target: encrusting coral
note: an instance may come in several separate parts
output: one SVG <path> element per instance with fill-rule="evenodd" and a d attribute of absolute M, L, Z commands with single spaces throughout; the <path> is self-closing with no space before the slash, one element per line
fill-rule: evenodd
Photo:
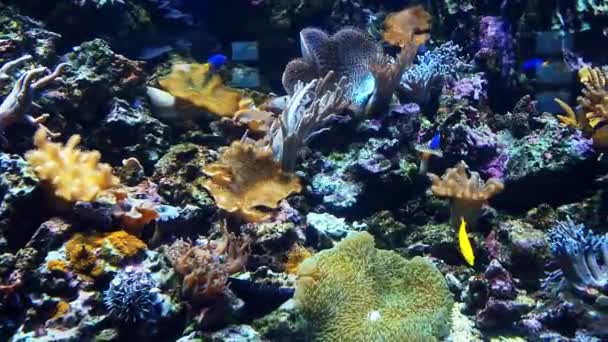
<path fill-rule="evenodd" d="M 456 167 L 447 169 L 445 173 L 441 178 L 435 174 L 427 173 L 432 183 L 431 190 L 434 195 L 449 198 L 451 203 L 451 212 L 450 223 L 454 230 L 458 228 L 462 217 L 471 227 L 475 227 L 482 207 L 489 199 L 504 189 L 504 185 L 499 179 L 492 178 L 483 183 L 478 172 L 469 172 L 467 164 L 462 160 Z"/>
<path fill-rule="evenodd" d="M 258 209 L 260 207 L 271 209 L 278 208 L 278 203 L 292 193 L 301 192 L 301 186 L 297 176 L 283 172 L 279 164 L 273 160 L 271 148 L 265 147 L 258 147 L 240 142 L 233 142 L 231 146 L 223 152 L 218 162 L 208 166 L 203 171 L 211 178 L 205 182 L 204 186 L 212 195 L 218 207 L 243 218 L 250 222 L 264 221 L 271 215 Z"/>
<path fill-rule="evenodd" d="M 65 68 L 67 64 L 59 64 L 53 72 L 46 76 L 38 78 L 48 71 L 43 67 L 30 70 L 22 74 L 14 85 L 12 90 L 0 105 L 0 143 L 7 144 L 4 134 L 7 128 L 15 123 L 26 122 L 39 127 L 45 129 L 49 135 L 55 136 L 55 134 L 50 132 L 42 123 L 48 118 L 48 113 L 36 118 L 28 114 L 30 108 L 36 106 L 33 101 L 35 92 L 40 90 L 59 77 Z M 33 58 L 27 55 L 7 63 L 0 67 L 0 84 L 11 78 L 9 74 L 13 69 Z"/>
<path fill-rule="evenodd" d="M 442 275 L 429 260 L 419 257 L 408 260 L 391 251 L 375 249 L 373 237 L 366 232 L 353 233 L 331 249 L 323 251 L 306 260 L 299 266 L 295 297 L 297 305 L 309 322 L 316 341 L 429 341 L 438 340 L 446 335 L 450 328 L 450 314 L 453 303 L 453 298 Z"/>
<path fill-rule="evenodd" d="M 213 72 L 212 67 L 208 62 L 204 64 L 173 64 L 171 73 L 166 77 L 158 81 L 160 86 L 185 105 L 190 105 L 201 110 L 227 117 L 232 117 L 239 108 L 239 102 L 241 99 L 241 93 L 234 89 L 224 86 L 222 79 L 219 74 Z"/>
<path fill-rule="evenodd" d="M 118 178 L 113 175 L 110 165 L 99 162 L 101 157 L 100 153 L 96 151 L 82 151 L 76 148 L 80 140 L 80 136 L 74 134 L 65 145 L 47 140 L 48 131 L 40 127 L 34 135 L 34 144 L 38 149 L 27 152 L 25 158 L 33 167 L 38 177 L 47 183 L 57 196 L 69 202 L 76 201 L 93 201 L 104 190 L 118 186 L 119 182 Z"/>

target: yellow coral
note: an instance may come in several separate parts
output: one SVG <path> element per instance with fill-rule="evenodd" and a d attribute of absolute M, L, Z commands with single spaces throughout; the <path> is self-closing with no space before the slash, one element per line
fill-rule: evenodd
<path fill-rule="evenodd" d="M 383 37 L 386 42 L 393 45 L 403 47 L 409 45 L 412 39 L 416 46 L 423 44 L 430 38 L 429 32 L 431 27 L 432 16 L 425 10 L 423 6 L 418 5 L 388 15 L 384 23 L 384 28 Z"/>
<path fill-rule="evenodd" d="M 111 166 L 99 162 L 101 155 L 96 151 L 82 151 L 75 148 L 80 141 L 80 136 L 74 134 L 65 145 L 51 142 L 47 140 L 47 131 L 41 128 L 35 133 L 34 142 L 37 149 L 26 153 L 26 159 L 33 167 L 39 178 L 47 182 L 52 188 L 57 196 L 68 201 L 93 201 L 101 191 L 117 186 L 119 182 L 118 178 L 113 176 Z"/>
<path fill-rule="evenodd" d="M 279 164 L 272 159 L 272 151 L 267 147 L 262 148 L 235 141 L 230 147 L 223 152 L 218 163 L 210 165 L 203 170 L 211 178 L 204 183 L 204 187 L 211 193 L 218 207 L 235 214 L 250 222 L 256 222 L 268 219 L 270 214 L 259 210 L 260 207 L 274 209 L 278 207 L 278 202 L 292 193 L 301 192 L 301 186 L 298 178 L 294 175 L 283 172 Z"/>
<path fill-rule="evenodd" d="M 419 257 L 407 260 L 393 252 L 375 249 L 373 236 L 365 232 L 351 234 L 331 249 L 323 251 L 304 261 L 299 267 L 295 296 L 296 303 L 309 322 L 317 341 L 429 341 L 438 340 L 449 332 L 451 312 L 453 301 L 452 296 L 442 275 L 432 263 L 426 259 Z"/>
<path fill-rule="evenodd" d="M 65 246 L 66 256 L 70 266 L 77 273 L 87 274 L 97 265 L 97 257 L 95 251 L 96 248 L 100 247 L 96 240 L 90 239 L 81 234 L 76 234 L 73 238 L 68 241 Z"/>
<path fill-rule="evenodd" d="M 51 318 L 52 319 L 58 318 L 63 316 L 64 315 L 68 312 L 70 308 L 70 304 L 69 303 L 62 300 L 63 301 L 59 301 L 56 306 L 55 312 Z"/>
<path fill-rule="evenodd" d="M 221 78 L 218 74 L 211 72 L 211 66 L 208 64 L 174 64 L 171 72 L 167 77 L 160 80 L 159 83 L 166 91 L 180 100 L 197 108 L 226 117 L 232 117 L 239 108 L 239 102 L 241 99 L 241 94 L 237 90 L 230 88 L 224 86 Z"/>
<path fill-rule="evenodd" d="M 310 251 L 304 247 L 299 245 L 294 245 L 296 246 L 292 247 L 288 254 L 287 260 L 284 266 L 286 273 L 291 274 L 296 274 L 298 270 L 298 267 L 303 261 L 312 256 Z"/>
<path fill-rule="evenodd" d="M 126 257 L 130 257 L 145 249 L 147 245 L 142 241 L 136 237 L 124 231 L 117 231 L 113 232 L 106 236 L 107 241 L 115 248 L 117 249 L 122 256 Z"/>
<path fill-rule="evenodd" d="M 57 260 L 56 259 L 52 260 L 49 260 L 47 263 L 47 268 L 51 271 L 62 272 L 66 272 L 67 270 L 67 266 L 65 262 L 61 260 Z"/>

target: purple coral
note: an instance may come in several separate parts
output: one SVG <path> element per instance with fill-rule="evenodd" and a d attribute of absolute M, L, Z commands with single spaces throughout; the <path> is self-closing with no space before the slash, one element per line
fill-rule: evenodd
<path fill-rule="evenodd" d="M 492 64 L 498 66 L 502 75 L 507 77 L 515 63 L 513 44 L 513 39 L 508 22 L 503 17 L 487 16 L 481 19 L 480 24 L 480 41 L 479 39 L 480 49 L 476 56 L 476 60 L 485 61 L 488 65 Z M 490 58 L 496 63 L 489 63 Z"/>

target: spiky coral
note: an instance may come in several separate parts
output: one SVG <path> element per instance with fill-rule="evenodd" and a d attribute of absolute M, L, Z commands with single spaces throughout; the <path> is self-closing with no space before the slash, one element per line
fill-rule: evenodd
<path fill-rule="evenodd" d="M 365 232 L 350 235 L 333 248 L 319 253 L 303 262 L 299 267 L 295 298 L 298 306 L 309 321 L 318 341 L 428 341 L 440 339 L 449 331 L 450 321 L 450 313 L 453 302 L 452 296 L 442 275 L 431 262 L 423 258 L 417 257 L 410 260 L 406 260 L 394 252 L 375 249 L 373 237 L 369 234 Z"/>
<path fill-rule="evenodd" d="M 173 96 L 185 104 L 191 105 L 196 108 L 222 116 L 232 117 L 239 108 L 239 102 L 241 99 L 241 95 L 238 91 L 224 86 L 221 77 L 216 73 L 211 72 L 211 64 L 174 64 L 170 74 L 159 81 L 160 85 Z"/>
<path fill-rule="evenodd" d="M 32 117 L 28 113 L 33 104 L 33 99 L 35 92 L 40 90 L 59 77 L 65 68 L 67 64 L 59 64 L 53 72 L 44 77 L 39 77 L 48 71 L 43 67 L 30 70 L 22 74 L 14 85 L 12 90 L 0 105 L 0 142 L 5 143 L 4 133 L 8 127 L 16 123 L 25 122 L 42 128 L 49 132 L 41 123 L 47 119 L 48 115 L 43 115 L 37 118 Z M 7 63 L 0 67 L 0 81 L 3 82 L 10 79 L 9 73 L 15 68 L 33 58 L 27 55 Z"/>
<path fill-rule="evenodd" d="M 306 84 L 298 82 L 295 86 L 286 107 L 271 127 L 268 135 L 275 160 L 279 162 L 283 170 L 287 172 L 295 172 L 296 161 L 300 150 L 316 135 L 326 130 L 327 123 L 347 107 L 348 103 L 344 95 L 345 78 L 341 78 L 339 82 L 334 86 L 335 90 L 330 90 L 332 86 L 331 82 L 334 78 L 333 72 L 329 72 L 324 78 L 314 80 Z"/>
<path fill-rule="evenodd" d="M 218 163 L 207 166 L 203 171 L 211 178 L 203 184 L 213 197 L 218 207 L 235 214 L 250 222 L 262 221 L 269 218 L 270 214 L 256 209 L 260 207 L 273 209 L 277 208 L 279 201 L 285 198 L 290 194 L 300 192 L 301 186 L 298 178 L 294 175 L 283 172 L 278 164 L 272 158 L 272 151 L 268 147 L 262 148 L 235 141 L 230 147 L 223 152 Z"/>
<path fill-rule="evenodd" d="M 34 135 L 34 145 L 38 148 L 28 152 L 25 157 L 32 166 L 39 178 L 47 182 L 57 196 L 67 201 L 92 201 L 104 190 L 118 186 L 119 182 L 118 178 L 112 175 L 112 170 L 110 166 L 99 162 L 101 157 L 100 153 L 96 151 L 82 151 L 76 148 L 80 140 L 80 135 L 73 135 L 65 145 L 51 142 L 47 138 L 47 130 L 40 128 Z"/>
<path fill-rule="evenodd" d="M 131 269 L 127 269 L 116 274 L 109 287 L 104 293 L 104 303 L 111 317 L 121 323 L 130 324 L 143 321 L 150 321 L 155 319 L 160 313 L 160 306 L 159 290 L 156 283 L 149 273 L 142 271 L 138 271 Z"/>
<path fill-rule="evenodd" d="M 505 185 L 497 179 L 491 178 L 484 183 L 477 172 L 471 172 L 469 177 L 468 166 L 463 160 L 453 168 L 449 168 L 441 178 L 435 174 L 427 173 L 432 183 L 431 189 L 434 195 L 441 197 L 445 197 L 450 198 L 451 204 L 451 211 L 450 224 L 455 229 L 459 228 L 460 219 L 464 218 L 467 223 L 473 227 L 476 225 L 480 210 L 487 200 L 503 190 Z"/>

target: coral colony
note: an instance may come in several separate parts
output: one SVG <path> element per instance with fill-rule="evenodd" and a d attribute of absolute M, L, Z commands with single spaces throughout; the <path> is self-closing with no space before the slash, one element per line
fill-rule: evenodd
<path fill-rule="evenodd" d="M 0 341 L 329 341 L 364 342 L 440 341 L 608 341 L 608 158 L 608 47 L 607 40 L 608 6 L 598 1 L 399 1 L 343 0 L 309 1 L 77 0 L 8 0 L 0 3 Z"/>

